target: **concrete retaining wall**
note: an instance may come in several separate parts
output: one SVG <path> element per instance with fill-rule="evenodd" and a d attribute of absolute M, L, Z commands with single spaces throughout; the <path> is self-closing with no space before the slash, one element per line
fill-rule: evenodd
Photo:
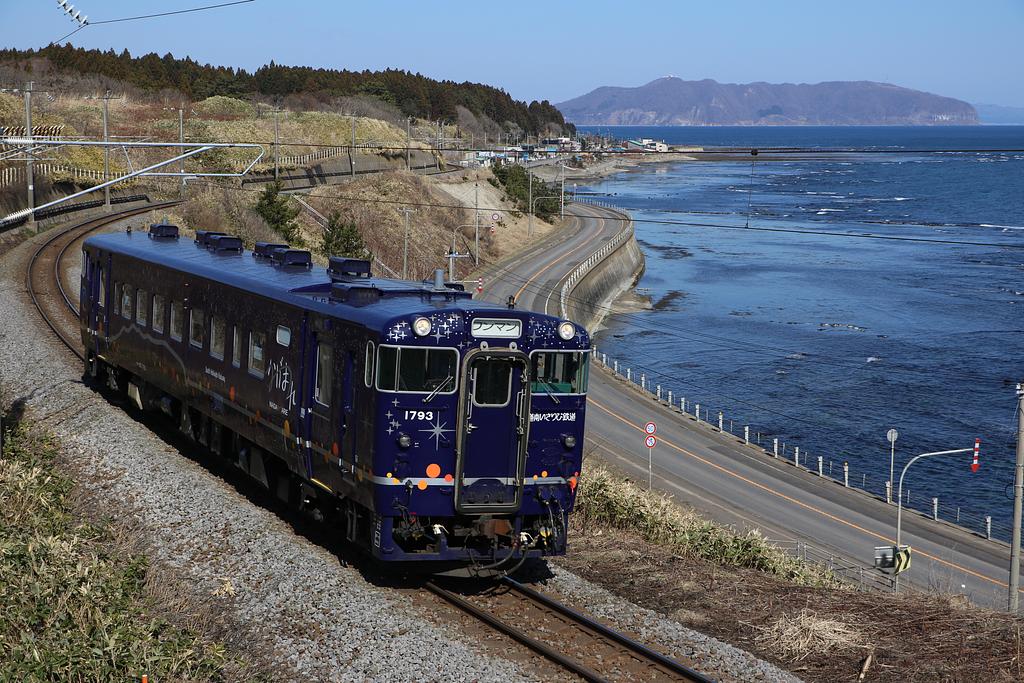
<path fill-rule="evenodd" d="M 645 270 L 645 259 L 635 239 L 632 222 L 626 214 L 610 209 L 608 210 L 625 219 L 623 230 L 604 247 L 606 254 L 600 250 L 579 266 L 568 277 L 561 293 L 562 315 L 567 318 L 584 326 L 593 335 L 609 312 L 612 302 L 624 292 L 636 284 Z"/>

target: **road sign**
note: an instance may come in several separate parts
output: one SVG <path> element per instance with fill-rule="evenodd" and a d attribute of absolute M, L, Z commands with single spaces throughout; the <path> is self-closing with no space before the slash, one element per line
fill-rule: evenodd
<path fill-rule="evenodd" d="M 500 220 L 500 215 L 497 213 L 492 213 L 491 219 L 494 221 L 496 221 Z"/>
<path fill-rule="evenodd" d="M 980 446 L 980 438 L 976 438 L 973 454 L 973 460 L 971 466 L 971 472 L 977 472 L 980 466 L 979 462 Z"/>
<path fill-rule="evenodd" d="M 648 435 L 645 439 L 645 445 L 650 449 L 656 446 L 657 441 L 656 437 L 652 435 Z"/>
<path fill-rule="evenodd" d="M 657 427 L 655 423 L 650 421 L 645 424 L 644 430 L 647 434 L 652 435 L 657 433 Z"/>
<path fill-rule="evenodd" d="M 894 553 L 895 547 L 890 545 L 875 547 L 874 566 L 879 569 L 888 569 L 894 567 Z"/>
<path fill-rule="evenodd" d="M 910 546 L 898 546 L 889 545 L 885 546 L 875 547 L 874 567 L 880 569 L 891 569 L 893 574 L 899 574 L 909 569 L 911 565 L 911 550 Z"/>
<path fill-rule="evenodd" d="M 887 435 L 887 440 L 891 443 L 895 443 L 898 438 L 899 434 L 897 430 L 893 428 L 888 430 Z"/>
<path fill-rule="evenodd" d="M 910 569 L 912 559 L 910 546 L 903 546 L 898 549 L 894 548 L 894 558 L 893 573 L 898 575 L 899 574 Z"/>

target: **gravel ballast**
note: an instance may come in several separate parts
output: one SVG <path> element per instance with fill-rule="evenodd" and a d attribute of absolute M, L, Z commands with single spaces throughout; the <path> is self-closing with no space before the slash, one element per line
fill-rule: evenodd
<path fill-rule="evenodd" d="M 79 361 L 60 346 L 43 326 L 24 292 L 24 269 L 33 245 L 23 244 L 0 259 L 0 281 L 7 293 L 0 302 L 0 380 L 7 400 L 24 399 L 29 415 L 57 434 L 74 475 L 121 509 L 124 522 L 145 531 L 149 560 L 170 571 L 206 600 L 217 603 L 247 641 L 296 680 L 406 681 L 410 680 L 513 681 L 537 679 L 536 669 L 483 652 L 470 633 L 433 621 L 415 595 L 377 586 L 357 568 L 342 565 L 337 556 L 294 532 L 280 517 L 253 503 L 227 483 L 164 442 L 122 410 L 81 384 Z M 674 650 L 721 680 L 794 681 L 798 679 L 737 649 L 620 598 L 554 565 L 549 586 L 592 614 Z"/>

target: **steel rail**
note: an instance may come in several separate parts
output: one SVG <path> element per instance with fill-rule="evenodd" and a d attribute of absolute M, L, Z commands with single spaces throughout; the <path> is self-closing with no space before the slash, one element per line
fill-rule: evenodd
<path fill-rule="evenodd" d="M 713 680 L 674 659 L 664 655 L 629 637 L 587 616 L 572 609 L 540 592 L 506 576 L 502 582 L 532 600 L 578 623 L 638 655 L 679 675 L 685 680 L 703 683 L 711 683 Z"/>
<path fill-rule="evenodd" d="M 38 268 L 41 258 L 46 250 L 55 248 L 55 243 L 62 239 L 70 238 L 60 249 L 54 261 L 53 272 L 49 275 L 56 284 L 57 289 L 70 312 L 77 316 L 78 312 L 63 284 L 60 271 L 63 259 L 69 247 L 81 237 L 118 220 L 122 220 L 152 210 L 166 208 L 180 203 L 180 201 L 169 201 L 130 209 L 84 220 L 56 231 L 37 247 L 30 258 L 26 272 L 26 289 L 33 304 L 43 321 L 63 344 L 73 353 L 80 358 L 85 357 L 77 342 L 62 332 L 58 323 L 47 312 L 42 301 L 42 295 L 33 281 L 35 277 L 43 277 Z"/>
<path fill-rule="evenodd" d="M 681 680 L 699 683 L 712 683 L 712 679 L 670 658 L 665 656 L 622 634 L 540 593 L 506 577 L 501 581 L 530 601 L 562 616 L 599 638 L 603 638 L 614 643 L 638 658 L 661 668 L 671 675 L 676 676 Z M 425 584 L 426 589 L 463 611 L 590 683 L 609 683 L 607 677 L 500 619 L 494 615 L 431 581 Z"/>

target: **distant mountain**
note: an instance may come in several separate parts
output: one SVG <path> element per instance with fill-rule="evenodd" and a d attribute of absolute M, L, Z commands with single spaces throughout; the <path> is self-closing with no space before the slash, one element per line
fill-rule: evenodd
<path fill-rule="evenodd" d="M 1024 125 L 1024 108 L 987 104 L 974 104 L 982 124 L 997 124 L 1006 125 L 1011 124 Z"/>
<path fill-rule="evenodd" d="M 639 87 L 600 87 L 587 94 L 556 105 L 568 121 L 588 125 L 926 125 L 978 124 L 978 115 L 973 106 L 967 102 L 888 84 L 863 81 L 808 84 L 771 84 L 762 82 L 746 84 L 722 84 L 713 80 L 689 81 L 667 76 Z"/>

